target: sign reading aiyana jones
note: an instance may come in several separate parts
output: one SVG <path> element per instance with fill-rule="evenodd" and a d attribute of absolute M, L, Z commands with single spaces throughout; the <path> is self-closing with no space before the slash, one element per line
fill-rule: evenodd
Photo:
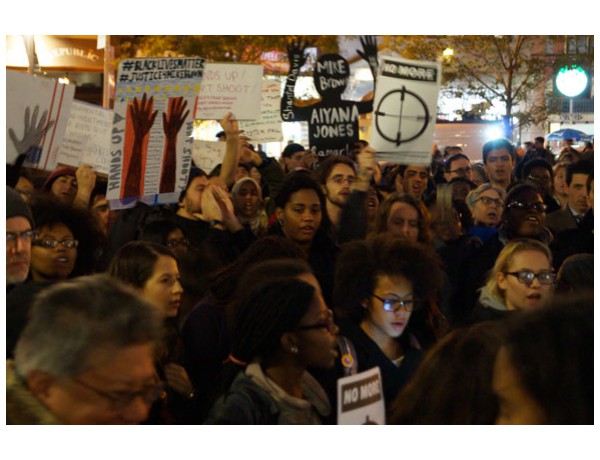
<path fill-rule="evenodd" d="M 380 64 L 374 103 L 370 144 L 378 153 L 377 158 L 381 161 L 389 161 L 403 164 L 430 165 L 441 76 L 440 65 L 435 62 L 415 61 L 398 58 L 383 57 Z"/>
<path fill-rule="evenodd" d="M 339 425 L 377 424 L 381 425 L 385 424 L 385 409 L 381 378 L 379 367 L 376 367 L 364 372 L 339 379 L 337 384 L 338 406 L 337 420 Z"/>

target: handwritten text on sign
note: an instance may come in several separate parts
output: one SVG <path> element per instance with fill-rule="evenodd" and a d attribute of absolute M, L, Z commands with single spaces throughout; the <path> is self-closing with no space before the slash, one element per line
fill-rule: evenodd
<path fill-rule="evenodd" d="M 213 119 L 220 120 L 229 112 L 233 112 L 237 120 L 257 120 L 260 116 L 263 69 L 261 65 L 206 63 L 205 69 L 197 101 L 195 119 Z"/>
<path fill-rule="evenodd" d="M 283 137 L 282 133 L 280 109 L 280 82 L 265 80 L 263 84 L 261 111 L 260 118 L 255 121 L 244 121 L 240 122 L 240 129 L 244 130 L 244 135 L 248 136 L 253 143 L 281 142 Z"/>

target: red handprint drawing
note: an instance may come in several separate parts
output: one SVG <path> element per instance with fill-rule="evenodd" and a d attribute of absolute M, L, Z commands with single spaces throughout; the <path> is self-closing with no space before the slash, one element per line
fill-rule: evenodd
<path fill-rule="evenodd" d="M 188 102 L 182 97 L 177 97 L 169 100 L 168 112 L 162 114 L 163 122 L 163 129 L 165 136 L 165 150 L 162 165 L 162 169 L 159 189 L 159 193 L 166 193 L 173 192 L 175 188 L 176 166 L 176 146 L 177 136 L 185 120 L 189 114 L 189 110 L 185 111 Z"/>

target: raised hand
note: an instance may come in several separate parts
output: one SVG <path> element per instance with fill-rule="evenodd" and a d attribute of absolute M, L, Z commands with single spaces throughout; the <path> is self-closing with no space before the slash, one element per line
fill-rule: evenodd
<path fill-rule="evenodd" d="M 175 139 L 182 126 L 190 112 L 189 110 L 183 113 L 187 106 L 187 101 L 182 97 L 178 97 L 171 100 L 169 104 L 170 106 L 170 110 L 168 114 L 163 112 L 162 116 L 163 122 L 163 129 L 165 136 L 169 139 Z"/>
<path fill-rule="evenodd" d="M 24 131 L 22 139 L 19 140 L 15 132 L 11 127 L 9 130 L 9 136 L 18 153 L 21 154 L 25 153 L 32 147 L 38 147 L 42 138 L 51 127 L 55 124 L 55 120 L 49 120 L 46 124 L 46 119 L 48 115 L 48 111 L 46 109 L 43 113 L 38 123 L 39 106 L 36 104 L 32 115 L 29 107 L 26 107 L 24 121 Z"/>
<path fill-rule="evenodd" d="M 244 131 L 239 129 L 239 125 L 232 112 L 228 112 L 219 122 L 224 131 L 226 135 L 226 140 L 233 136 L 238 136 Z"/>
<path fill-rule="evenodd" d="M 370 67 L 374 78 L 375 78 L 377 74 L 378 64 L 378 58 L 377 41 L 375 36 L 361 36 L 359 37 L 362 48 L 362 50 L 356 50 L 361 57 L 366 60 Z"/>
<path fill-rule="evenodd" d="M 291 40 L 287 47 L 288 57 L 290 64 L 290 70 L 295 69 L 299 69 L 305 64 L 308 57 L 308 53 L 305 53 L 305 49 L 311 46 L 309 42 L 300 38 L 295 40 Z"/>
<path fill-rule="evenodd" d="M 134 97 L 132 105 L 129 107 L 129 111 L 132 121 L 136 139 L 142 140 L 147 135 L 155 121 L 158 111 L 152 112 L 153 106 L 153 96 L 146 100 L 146 93 L 144 93 L 141 101 Z"/>

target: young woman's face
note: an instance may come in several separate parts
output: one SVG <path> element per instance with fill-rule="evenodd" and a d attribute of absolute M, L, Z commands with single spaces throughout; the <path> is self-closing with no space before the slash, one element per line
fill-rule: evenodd
<path fill-rule="evenodd" d="M 259 209 L 260 204 L 258 191 L 255 185 L 251 182 L 247 180 L 240 188 L 234 199 L 235 210 L 242 216 L 247 218 L 251 218 L 255 216 Z"/>
<path fill-rule="evenodd" d="M 471 209 L 473 216 L 474 222 L 478 225 L 490 226 L 495 227 L 499 225 L 502 215 L 503 205 L 503 201 L 499 193 L 492 189 L 482 192 Z"/>
<path fill-rule="evenodd" d="M 543 206 L 544 204 L 540 193 L 531 189 L 527 189 L 522 191 L 511 200 L 519 203 L 524 207 L 520 208 L 507 202 L 504 214 L 504 218 L 506 222 L 506 226 L 510 233 L 517 236 L 526 238 L 537 237 L 544 232 L 546 216 L 545 210 L 535 209 L 534 206 Z"/>
<path fill-rule="evenodd" d="M 523 250 L 514 254 L 505 273 L 497 273 L 497 280 L 499 288 L 504 292 L 505 304 L 509 310 L 529 310 L 541 308 L 550 300 L 553 290 L 553 285 L 549 284 L 541 284 L 539 279 L 536 276 L 531 284 L 527 285 L 518 280 L 517 276 L 508 274 L 526 271 L 536 274 L 553 272 L 550 262 L 544 253 L 537 250 Z"/>
<path fill-rule="evenodd" d="M 568 187 L 566 183 L 566 167 L 560 167 L 556 172 L 554 176 L 553 184 L 555 193 L 561 195 L 568 195 Z"/>
<path fill-rule="evenodd" d="M 387 232 L 393 236 L 399 238 L 404 238 L 412 242 L 417 242 L 419 235 L 419 218 L 417 210 L 412 205 L 402 202 L 396 202 L 391 206 L 386 226 Z"/>
<path fill-rule="evenodd" d="M 395 338 L 401 336 L 407 326 L 411 316 L 411 311 L 409 311 L 403 306 L 399 305 L 398 301 L 402 300 L 406 302 L 414 299 L 413 294 L 413 283 L 403 275 L 378 275 L 373 295 L 363 301 L 367 307 L 367 315 L 363 321 L 368 322 L 367 328 L 372 331 L 376 336 L 385 336 Z M 391 300 L 389 304 L 392 309 L 396 309 L 396 311 L 385 311 L 384 302 L 380 299 Z M 411 307 L 415 304 L 409 303 Z"/>
<path fill-rule="evenodd" d="M 179 272 L 176 260 L 169 256 L 160 254 L 154 265 L 153 273 L 142 288 L 142 296 L 153 305 L 159 309 L 166 317 L 176 317 L 180 306 L 183 290 L 179 280 Z"/>
<path fill-rule="evenodd" d="M 299 357 L 303 361 L 305 365 L 321 368 L 330 368 L 335 364 L 335 359 L 338 355 L 337 348 L 337 340 L 336 336 L 338 329 L 333 320 L 332 312 L 328 308 L 323 298 L 319 284 L 314 275 L 308 273 L 298 276 L 299 279 L 311 285 L 315 290 L 315 295 L 307 312 L 300 322 L 300 327 L 304 327 L 308 326 L 309 328 L 295 332 Z"/>
<path fill-rule="evenodd" d="M 77 247 L 67 247 L 64 245 L 75 240 L 72 232 L 65 224 L 59 223 L 51 226 L 44 226 L 38 229 L 38 237 L 34 240 L 31 251 L 31 269 L 32 279 L 36 281 L 66 279 L 70 276 L 75 266 L 77 255 Z M 55 242 L 60 242 L 54 248 L 50 247 L 46 247 L 48 243 Z"/>
<path fill-rule="evenodd" d="M 177 228 L 169 233 L 166 238 L 166 244 L 177 256 L 181 256 L 185 255 L 188 251 L 189 246 L 189 242 L 181 229 Z"/>
<path fill-rule="evenodd" d="M 278 208 L 277 212 L 277 216 L 282 222 L 282 226 L 285 236 L 300 244 L 310 244 L 320 226 L 322 215 L 321 203 L 318 195 L 316 191 L 311 189 L 302 189 L 292 194 L 283 209 Z"/>

